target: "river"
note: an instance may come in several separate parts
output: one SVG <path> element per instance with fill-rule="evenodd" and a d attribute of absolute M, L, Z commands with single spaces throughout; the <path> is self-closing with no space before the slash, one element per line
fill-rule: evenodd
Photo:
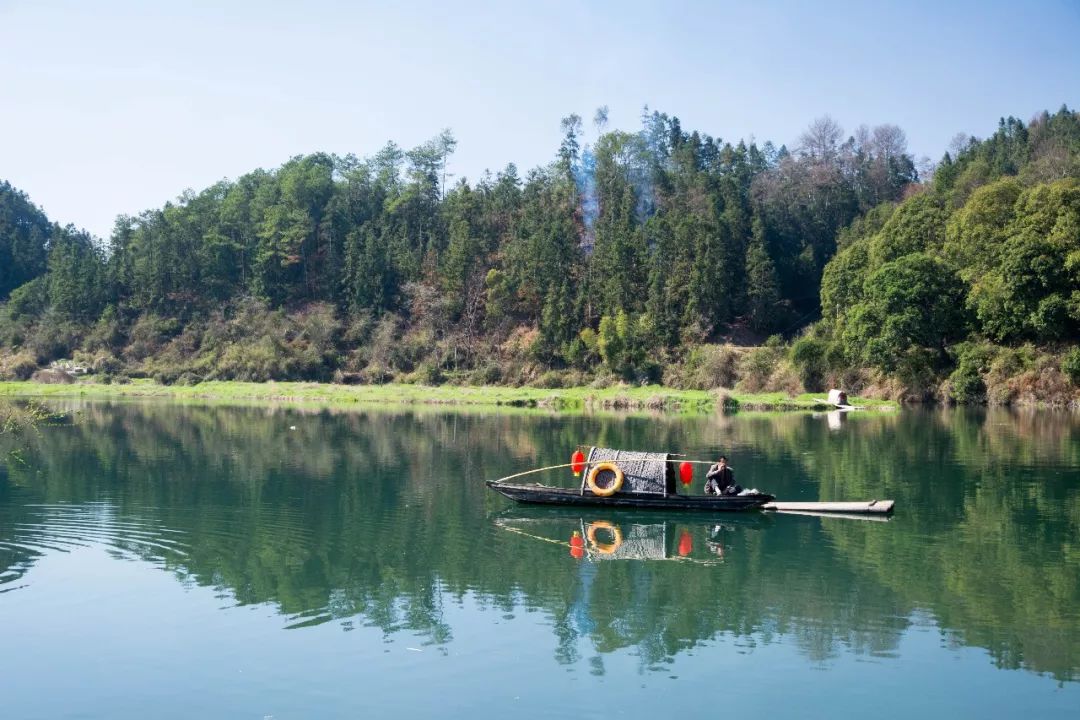
<path fill-rule="evenodd" d="M 335 412 L 276 407 L 221 407 L 152 402 L 53 402 L 64 418 L 20 437 L 0 436 L 0 690 L 5 718 L 339 718 L 368 716 L 657 718 L 739 713 L 739 717 L 1077 717 L 1080 696 L 1080 419 L 1052 412 L 909 410 L 889 413 L 600 416 L 420 410 Z M 694 515 L 516 508 L 482 481 L 533 467 L 566 462 L 578 443 L 729 457 L 739 482 L 789 500 L 896 499 L 897 511 L 890 521 L 760 514 Z M 567 546 L 574 531 L 595 538 L 580 553 Z M 555 471 L 543 482 L 572 485 L 570 471 Z"/>

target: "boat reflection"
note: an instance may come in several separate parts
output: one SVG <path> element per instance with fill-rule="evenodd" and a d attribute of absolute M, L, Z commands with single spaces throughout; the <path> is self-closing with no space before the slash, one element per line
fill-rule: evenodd
<path fill-rule="evenodd" d="M 772 525 L 774 521 L 767 515 L 755 515 L 718 521 L 714 516 L 669 517 L 643 514 L 578 515 L 550 510 L 543 512 L 504 514 L 495 518 L 494 524 L 507 532 L 565 548 L 573 559 L 592 562 L 617 560 L 658 561 L 665 560 L 709 564 L 723 563 L 738 533 L 750 532 Z"/>

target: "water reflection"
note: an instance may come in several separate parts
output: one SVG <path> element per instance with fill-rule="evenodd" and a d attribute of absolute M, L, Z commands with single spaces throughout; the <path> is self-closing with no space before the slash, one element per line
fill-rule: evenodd
<path fill-rule="evenodd" d="M 761 513 L 727 514 L 716 516 L 691 515 L 666 517 L 659 513 L 620 513 L 603 516 L 579 516 L 561 509 L 548 510 L 525 507 L 505 512 L 494 518 L 493 523 L 504 531 L 561 548 L 568 549 L 570 557 L 587 562 L 623 560 L 644 561 L 674 560 L 708 565 L 724 557 L 725 537 L 737 532 L 772 527 L 772 517 Z"/>
<path fill-rule="evenodd" d="M 25 464 L 9 463 L 0 484 L 0 593 L 31 585 L 36 559 L 81 545 L 105 546 L 117 557 L 149 561 L 187 583 L 217 588 L 236 605 L 273 605 L 289 629 L 328 623 L 418 633 L 435 645 L 452 645 L 455 633 L 445 607 L 467 595 L 497 612 L 541 611 L 557 640 L 556 659 L 571 666 L 588 656 L 590 672 L 603 673 L 605 653 L 632 647 L 645 670 L 662 668 L 674 656 L 718 638 L 793 645 L 816 663 L 847 653 L 893 657 L 914 618 L 931 617 L 952 644 L 984 647 L 1000 668 L 1022 668 L 1073 681 L 1080 669 L 1080 501 L 1080 429 L 1072 416 L 959 412 L 851 413 L 836 422 L 808 415 L 678 418 L 358 412 L 342 414 L 273 409 L 94 403 L 67 405 L 77 421 L 26 438 Z M 525 468 L 564 462 L 568 449 L 582 443 L 732 457 L 740 482 L 792 500 L 895 498 L 900 510 L 892 523 L 754 514 L 713 517 L 555 514 L 512 507 L 481 482 Z"/>

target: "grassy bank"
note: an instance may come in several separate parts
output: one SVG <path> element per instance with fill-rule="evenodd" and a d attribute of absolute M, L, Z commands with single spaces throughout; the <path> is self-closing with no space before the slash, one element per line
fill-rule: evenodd
<path fill-rule="evenodd" d="M 193 400 L 234 401 L 268 401 L 292 403 L 340 405 L 345 404 L 433 404 L 483 406 L 537 407 L 563 411 L 610 410 L 659 410 L 675 412 L 710 412 L 720 408 L 731 410 L 820 410 L 829 408 L 817 393 L 792 397 L 782 393 L 729 393 L 722 391 L 675 390 L 658 386 L 625 386 L 600 389 L 585 387 L 547 389 L 527 387 L 471 386 L 393 384 L 353 386 L 297 382 L 252 383 L 228 381 L 211 381 L 189 386 L 159 384 L 151 381 L 137 381 L 127 384 L 107 384 L 83 382 L 71 384 L 48 384 L 29 382 L 0 382 L 0 396 L 23 397 L 155 397 Z M 894 409 L 897 404 L 886 401 L 852 399 L 854 404 L 883 409 Z"/>

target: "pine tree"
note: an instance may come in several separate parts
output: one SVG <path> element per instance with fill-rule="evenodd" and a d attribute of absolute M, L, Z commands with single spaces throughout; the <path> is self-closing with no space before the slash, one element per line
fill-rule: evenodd
<path fill-rule="evenodd" d="M 752 225 L 752 236 L 746 252 L 745 269 L 745 284 L 747 295 L 747 313 L 751 327 L 758 332 L 769 332 L 775 329 L 782 313 L 778 280 L 775 267 L 764 242 L 764 225 L 760 217 L 755 216 Z"/>

